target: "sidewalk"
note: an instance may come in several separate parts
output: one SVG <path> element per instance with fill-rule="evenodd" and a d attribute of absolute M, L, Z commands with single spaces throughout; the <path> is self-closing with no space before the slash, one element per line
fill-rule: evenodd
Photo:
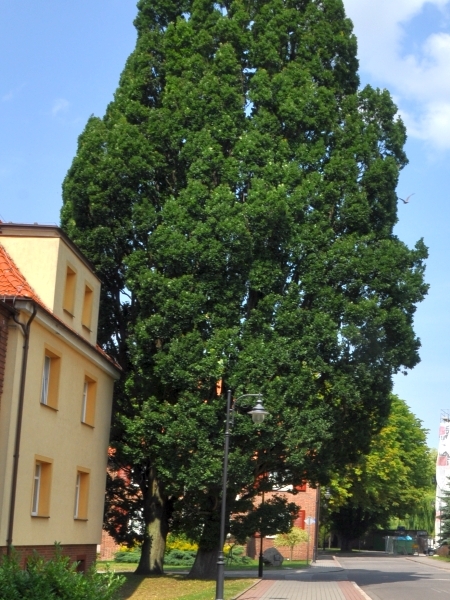
<path fill-rule="evenodd" d="M 440 569 L 445 570 L 450 570 L 450 562 L 443 561 L 430 557 L 422 556 L 424 557 L 416 556 L 407 556 L 403 558 L 406 558 L 412 561 L 417 562 Z"/>
<path fill-rule="evenodd" d="M 236 598 L 240 600 L 367 600 L 367 595 L 354 582 L 346 581 L 313 581 L 314 575 L 340 572 L 345 571 L 333 556 L 320 557 L 310 568 L 298 570 L 292 569 L 283 569 L 283 571 L 266 571 L 264 579 Z"/>
<path fill-rule="evenodd" d="M 263 578 L 272 580 L 277 579 L 298 579 L 302 576 L 306 576 L 310 579 L 312 575 L 329 573 L 343 571 L 343 569 L 336 559 L 333 556 L 319 557 L 316 562 L 305 568 L 297 569 L 285 566 L 280 569 L 272 569 L 269 567 L 264 567 Z M 237 570 L 235 571 L 227 570 L 224 576 L 236 578 L 241 577 L 245 578 L 250 576 L 249 571 Z"/>
<path fill-rule="evenodd" d="M 365 593 L 354 583 L 349 581 L 329 582 L 277 581 L 263 580 L 239 596 L 237 600 L 271 600 L 275 599 L 280 600 L 367 600 Z"/>

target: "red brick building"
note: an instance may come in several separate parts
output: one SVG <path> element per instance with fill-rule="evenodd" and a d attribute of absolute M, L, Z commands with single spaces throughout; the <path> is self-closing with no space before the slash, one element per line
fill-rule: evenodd
<path fill-rule="evenodd" d="M 306 484 L 295 494 L 289 491 L 267 492 L 264 495 L 264 501 L 275 495 L 285 497 L 291 502 L 296 503 L 300 508 L 299 515 L 294 523 L 294 527 L 299 527 L 307 531 L 309 535 L 309 542 L 300 544 L 294 548 L 292 558 L 295 560 L 312 560 L 315 545 L 317 520 L 318 514 L 318 489 L 312 487 L 308 484 Z M 247 555 L 252 558 L 258 558 L 260 550 L 260 538 L 258 533 L 247 543 Z M 263 552 L 274 545 L 274 536 L 269 536 L 263 539 Z M 291 551 L 289 547 L 278 547 L 278 551 L 283 555 L 285 559 L 289 560 Z M 258 496 L 254 502 L 259 505 L 263 500 L 263 496 Z"/>

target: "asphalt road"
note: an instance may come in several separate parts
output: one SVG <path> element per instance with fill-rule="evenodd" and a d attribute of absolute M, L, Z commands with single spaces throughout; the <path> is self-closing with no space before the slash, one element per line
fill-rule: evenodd
<path fill-rule="evenodd" d="M 402 557 L 384 555 L 371 557 L 339 557 L 339 562 L 345 569 L 345 575 L 348 580 L 356 582 L 372 600 L 439 600 L 450 599 L 450 571 L 430 564 L 432 559 L 426 559 L 426 564 Z"/>

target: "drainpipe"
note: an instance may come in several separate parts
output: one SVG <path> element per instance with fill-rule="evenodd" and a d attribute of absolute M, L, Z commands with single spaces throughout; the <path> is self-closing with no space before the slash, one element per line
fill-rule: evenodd
<path fill-rule="evenodd" d="M 26 324 L 22 323 L 18 318 L 16 313 L 14 316 L 14 320 L 22 329 L 24 340 L 21 370 L 19 396 L 16 429 L 14 450 L 13 463 L 13 469 L 11 485 L 10 505 L 8 522 L 7 545 L 7 555 L 10 556 L 13 540 L 13 531 L 17 483 L 19 459 L 20 441 L 21 435 L 23 411 L 27 365 L 29 345 L 30 329 L 31 324 L 37 313 L 37 305 L 33 301 L 33 311 L 29 319 Z"/>

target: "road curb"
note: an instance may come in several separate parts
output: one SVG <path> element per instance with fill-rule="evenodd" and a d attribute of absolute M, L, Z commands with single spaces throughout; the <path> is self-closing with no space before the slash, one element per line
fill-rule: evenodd
<path fill-rule="evenodd" d="M 351 582 L 352 584 L 365 599 L 366 600 L 374 600 L 355 582 Z"/>
<path fill-rule="evenodd" d="M 258 585 L 264 580 L 262 579 L 260 579 L 256 581 L 251 585 L 243 591 L 239 593 L 239 595 L 233 597 L 232 600 L 239 600 L 239 598 L 242 598 L 245 594 Z"/>
<path fill-rule="evenodd" d="M 430 563 L 429 566 L 440 570 L 449 571 L 450 569 L 449 567 L 440 566 L 436 564 L 431 564 L 432 559 L 430 559 Z M 419 564 L 429 564 L 418 560 L 412 557 L 403 557 L 406 558 L 408 560 L 415 562 Z"/>
<path fill-rule="evenodd" d="M 334 554 L 333 557 L 332 557 L 334 561 L 338 566 L 339 568 L 344 569 L 344 568 Z"/>

